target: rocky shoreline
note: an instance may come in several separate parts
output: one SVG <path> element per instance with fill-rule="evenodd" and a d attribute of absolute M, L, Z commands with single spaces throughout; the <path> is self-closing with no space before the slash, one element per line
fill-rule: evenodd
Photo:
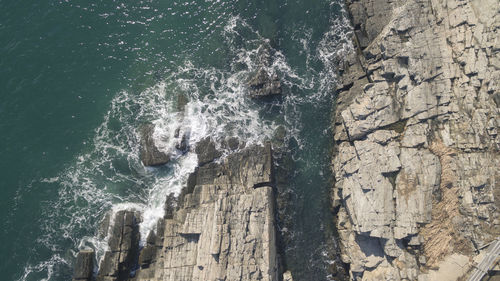
<path fill-rule="evenodd" d="M 499 11 L 494 0 L 461 1 L 457 0 L 434 1 L 347 0 L 346 5 L 354 30 L 354 50 L 346 57 L 341 69 L 333 125 L 335 148 L 331 159 L 335 183 L 332 192 L 332 202 L 336 213 L 342 261 L 346 264 L 351 280 L 456 280 L 468 275 L 484 254 L 486 246 L 500 236 L 499 196 L 500 138 L 498 134 L 500 94 L 499 90 L 500 72 Z M 278 220 L 284 221 L 280 193 L 287 181 L 276 176 L 271 145 L 245 147 L 245 143 L 235 138 L 222 140 L 230 155 L 217 150 L 214 140 L 206 138 L 194 145 L 199 164 L 179 196 L 169 195 L 166 199 L 165 216 L 140 246 L 141 213 L 132 210 L 120 211 L 104 220 L 99 237 L 107 241 L 108 248 L 98 265 L 93 250 L 81 250 L 76 258 L 74 280 L 250 280 L 291 281 L 292 277 L 281 255 L 282 239 L 277 231 Z M 259 70 L 248 80 L 249 96 L 253 98 L 271 98 L 281 94 L 281 84 L 278 77 L 268 69 L 272 56 L 272 49 L 266 42 L 259 51 Z M 172 156 L 157 148 L 153 137 L 154 125 L 148 124 L 141 129 L 141 160 L 145 166 L 158 166 L 169 162 Z M 177 130 L 174 136 L 174 155 L 189 152 L 189 133 Z"/>
<path fill-rule="evenodd" d="M 430 1 L 347 0 L 346 6 L 354 28 L 354 49 L 345 60 L 338 90 L 333 128 L 335 143 L 333 166 L 336 181 L 333 191 L 333 201 L 338 210 L 338 227 L 342 251 L 342 260 L 350 266 L 351 280 L 457 280 L 468 275 L 472 267 L 479 262 L 484 251 L 483 247 L 500 236 L 499 196 L 500 138 L 498 134 L 499 119 L 500 43 L 499 37 L 500 17 L 498 2 L 489 0 L 463 1 L 458 0 Z"/>
<path fill-rule="evenodd" d="M 178 199 L 172 196 L 167 197 L 165 218 L 159 221 L 156 232 L 151 232 L 144 247 L 139 249 L 139 237 L 138 222 L 141 214 L 130 211 L 120 211 L 115 216 L 113 225 L 109 227 L 109 248 L 100 264 L 96 280 L 259 280 L 282 280 L 283 272 L 276 244 L 274 178 L 271 144 L 267 144 L 263 147 L 255 146 L 243 149 L 228 156 L 219 163 L 214 162 L 215 158 L 208 155 L 200 155 L 199 159 L 203 159 L 194 173 L 189 176 L 188 182 Z M 78 254 L 74 280 L 92 280 L 92 252 L 83 250 Z M 285 280 L 292 280 L 289 271 L 285 276 Z"/>

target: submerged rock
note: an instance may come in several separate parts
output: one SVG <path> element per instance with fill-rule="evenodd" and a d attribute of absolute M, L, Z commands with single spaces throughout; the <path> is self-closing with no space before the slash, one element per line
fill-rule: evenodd
<path fill-rule="evenodd" d="M 250 96 L 255 98 L 260 97 L 267 97 L 275 95 L 281 95 L 281 83 L 277 75 L 273 74 L 271 77 L 268 73 L 264 68 L 259 68 L 256 74 L 252 77 L 248 83 L 250 89 L 249 90 Z"/>
<path fill-rule="evenodd" d="M 140 154 L 140 158 L 142 162 L 145 166 L 157 166 L 167 164 L 170 160 L 170 156 L 164 152 L 160 151 L 156 145 L 153 136 L 155 126 L 152 124 L 147 124 L 142 127 L 140 131 L 141 135 Z"/>

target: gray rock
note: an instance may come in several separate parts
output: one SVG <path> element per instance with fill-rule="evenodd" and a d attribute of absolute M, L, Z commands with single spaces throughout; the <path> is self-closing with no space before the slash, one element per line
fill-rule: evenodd
<path fill-rule="evenodd" d="M 470 1 L 425 1 L 421 0 L 397 1 L 350 0 L 346 3 L 354 29 L 356 49 L 346 55 L 340 75 L 333 128 L 336 145 L 333 162 L 335 179 L 334 204 L 339 207 L 338 226 L 343 260 L 351 264 L 350 268 L 352 279 L 367 280 L 417 280 L 428 267 L 438 267 L 444 258 L 453 254 L 474 256 L 474 245 L 480 245 L 500 235 L 498 221 L 500 206 L 495 198 L 498 175 L 500 140 L 498 135 L 499 113 L 497 97 L 500 69 L 495 66 L 499 58 L 497 33 L 500 27 L 500 14 L 495 1 L 486 0 Z"/>
<path fill-rule="evenodd" d="M 225 139 L 224 145 L 232 151 L 234 151 L 240 148 L 240 140 L 236 137 L 229 137 Z M 242 146 L 244 146 L 244 143 L 241 143 Z"/>
<path fill-rule="evenodd" d="M 283 273 L 283 281 L 293 281 L 292 275 L 290 271 L 287 271 Z"/>
<path fill-rule="evenodd" d="M 250 97 L 255 98 L 259 98 L 276 96 L 281 94 L 281 83 L 279 77 L 274 73 L 269 73 L 269 71 L 272 71 L 272 67 L 274 51 L 267 40 L 258 48 L 257 59 L 257 70 L 249 80 L 248 82 L 249 92 Z"/>
<path fill-rule="evenodd" d="M 146 166 L 157 166 L 167 164 L 170 160 L 170 156 L 164 152 L 160 151 L 156 145 L 153 137 L 154 129 L 155 128 L 153 124 L 147 124 L 142 127 L 140 131 L 141 135 L 140 156 L 142 163 Z"/>
<path fill-rule="evenodd" d="M 210 137 L 208 137 L 203 139 L 196 144 L 195 152 L 197 153 L 198 157 L 198 166 L 202 166 L 213 161 L 217 158 L 219 158 L 222 154 L 221 152 L 216 149 L 216 145 Z"/>
<path fill-rule="evenodd" d="M 250 96 L 254 98 L 263 97 L 267 97 L 281 94 L 281 83 L 277 75 L 269 75 L 267 71 L 263 68 L 259 68 L 255 74 L 248 83 Z"/>
<path fill-rule="evenodd" d="M 174 137 L 178 140 L 176 144 L 175 143 L 175 148 L 178 150 L 183 154 L 185 154 L 189 149 L 188 137 L 188 133 L 187 132 L 183 132 L 181 137 L 180 127 L 175 131 Z"/>
<path fill-rule="evenodd" d="M 281 271 L 278 267 L 274 216 L 273 173 L 271 149 L 269 145 L 265 147 L 250 147 L 229 156 L 220 163 L 209 163 L 199 167 L 192 179 L 190 190 L 185 192 L 178 209 L 173 213 L 172 218 L 164 220 L 164 230 L 158 229 L 158 235 L 164 238 L 163 242 L 156 254 L 152 254 L 151 248 L 147 246 L 141 260 L 141 264 L 148 264 L 148 268 L 142 268 L 137 271 L 136 280 L 173 280 L 178 281 L 207 280 L 281 280 L 277 277 Z M 154 240 L 148 238 L 148 246 Z"/>
<path fill-rule="evenodd" d="M 137 263 L 139 252 L 139 242 L 140 238 L 138 222 L 139 224 L 139 215 L 133 211 L 121 211 L 117 212 L 111 225 L 110 235 L 108 242 L 109 250 L 105 252 L 104 258 L 101 262 L 96 280 L 127 280 L 131 273 Z"/>
<path fill-rule="evenodd" d="M 76 281 L 91 281 L 93 276 L 95 254 L 94 250 L 90 249 L 91 250 L 80 250 L 76 258 L 74 267 L 74 271 L 73 280 Z"/>

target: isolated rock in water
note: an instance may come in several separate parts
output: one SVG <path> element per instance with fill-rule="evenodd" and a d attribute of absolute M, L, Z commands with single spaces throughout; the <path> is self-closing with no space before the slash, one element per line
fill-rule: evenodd
<path fill-rule="evenodd" d="M 270 76 L 264 68 L 260 68 L 257 72 L 251 79 L 248 84 L 249 86 L 249 90 L 250 96 L 255 98 L 258 97 L 263 97 L 277 95 L 281 94 L 281 83 L 276 75 Z"/>
<path fill-rule="evenodd" d="M 274 52 L 268 41 L 266 41 L 259 47 L 258 51 L 256 60 L 257 60 L 258 69 L 254 76 L 250 78 L 248 83 L 250 96 L 254 98 L 272 96 L 281 94 L 281 82 L 276 74 L 272 74 L 270 75 L 266 69 L 270 68 L 272 64 L 273 60 L 273 56 Z"/>
<path fill-rule="evenodd" d="M 293 281 L 292 275 L 290 271 L 287 271 L 283 273 L 283 281 Z"/>
<path fill-rule="evenodd" d="M 100 265 L 98 275 L 96 281 L 127 280 L 131 272 L 136 267 L 139 250 L 139 244 L 140 236 L 139 229 L 140 215 L 133 211 L 120 211 L 116 213 L 108 241 L 109 248 L 105 253 L 104 257 Z"/>
<path fill-rule="evenodd" d="M 210 137 L 206 137 L 197 143 L 195 151 L 197 153 L 198 157 L 198 165 L 201 166 L 213 161 L 214 160 L 222 155 L 222 153 L 216 149 L 215 143 L 214 143 Z"/>
<path fill-rule="evenodd" d="M 91 281 L 93 276 L 93 272 L 95 252 L 91 249 L 86 249 L 84 250 L 80 250 L 75 261 L 73 281 Z"/>
<path fill-rule="evenodd" d="M 145 166 L 157 166 L 167 164 L 170 160 L 170 156 L 167 154 L 159 150 L 155 143 L 153 136 L 155 126 L 152 124 L 146 124 L 141 129 L 141 139 L 140 154 L 140 158 L 142 162 Z"/>
<path fill-rule="evenodd" d="M 188 134 L 187 132 L 183 132 L 181 138 L 180 136 L 181 131 L 179 127 L 175 132 L 174 136 L 177 140 L 177 143 L 175 144 L 175 148 L 178 150 L 183 154 L 187 152 L 189 148 L 188 141 Z"/>

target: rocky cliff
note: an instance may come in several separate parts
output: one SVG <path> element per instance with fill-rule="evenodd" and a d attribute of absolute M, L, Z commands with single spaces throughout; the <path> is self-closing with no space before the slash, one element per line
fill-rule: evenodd
<path fill-rule="evenodd" d="M 276 248 L 276 232 L 274 224 L 274 207 L 272 162 L 271 147 L 252 147 L 239 153 L 232 154 L 219 164 L 209 162 L 200 166 L 190 177 L 187 188 L 180 198 L 179 208 L 163 221 L 162 233 L 159 233 L 160 241 L 151 243 L 156 251 L 147 263 L 141 260 L 141 268 L 136 275 L 136 280 L 170 280 L 174 281 L 209 280 L 278 280 L 279 269 Z"/>
<path fill-rule="evenodd" d="M 107 229 L 109 246 L 99 266 L 97 280 L 170 280 L 174 281 L 211 280 L 262 280 L 277 281 L 283 278 L 276 242 L 274 180 L 272 153 L 270 143 L 264 147 L 255 146 L 246 148 L 232 154 L 216 163 L 214 160 L 221 155 L 215 151 L 213 143 L 208 139 L 199 143 L 196 150 L 199 157 L 199 166 L 189 177 L 188 182 L 178 199 L 170 195 L 167 199 L 164 219 L 158 222 L 156 233 L 150 233 L 143 248 L 139 250 L 139 230 L 140 214 L 132 211 L 119 211 Z M 74 280 L 91 280 L 92 276 L 91 266 L 92 257 L 87 251 L 83 251 L 78 255 Z M 290 274 L 286 272 L 285 277 L 291 280 Z"/>
<path fill-rule="evenodd" d="M 500 139 L 498 134 L 500 95 L 500 7 L 497 0 L 406 0 L 347 0 L 346 6 L 354 28 L 354 50 L 345 60 L 341 73 L 333 125 L 335 145 L 333 168 L 336 181 L 333 194 L 334 205 L 338 208 L 338 228 L 343 251 L 342 260 L 349 264 L 351 277 L 356 280 L 455 280 L 467 274 L 484 245 L 500 236 L 499 217 L 500 200 L 499 175 L 500 159 L 499 155 Z"/>

